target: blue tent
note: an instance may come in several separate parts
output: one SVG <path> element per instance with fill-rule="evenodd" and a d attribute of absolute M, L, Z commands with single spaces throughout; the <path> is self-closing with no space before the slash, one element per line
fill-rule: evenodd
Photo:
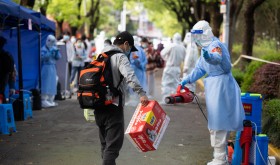
<path fill-rule="evenodd" d="M 40 51 L 42 43 L 44 44 L 47 36 L 55 33 L 55 23 L 49 20 L 44 16 L 40 13 L 26 8 L 19 5 L 9 0 L 0 0 L 0 36 L 5 37 L 8 41 L 4 48 L 11 53 L 14 59 L 18 72 L 18 77 L 17 81 L 16 88 L 20 90 L 20 97 L 22 100 L 22 91 L 31 89 L 38 88 L 38 82 L 40 82 Z"/>
<path fill-rule="evenodd" d="M 22 68 L 22 75 L 20 72 L 18 80 L 19 82 L 17 87 L 20 89 L 29 90 L 38 86 L 38 82 L 40 77 L 40 56 L 41 40 L 44 45 L 46 38 L 49 34 L 54 34 L 55 30 L 55 23 L 49 20 L 44 16 L 40 13 L 26 8 L 19 5 L 9 0 L 0 0 L 0 20 L 2 27 L 0 35 L 5 37 L 8 41 L 5 47 L 6 50 L 10 52 L 13 56 L 19 72 Z M 20 76 L 22 76 L 22 87 L 20 87 L 21 80 Z"/>

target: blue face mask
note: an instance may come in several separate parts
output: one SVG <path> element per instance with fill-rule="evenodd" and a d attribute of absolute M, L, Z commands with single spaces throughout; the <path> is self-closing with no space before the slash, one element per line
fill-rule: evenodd
<path fill-rule="evenodd" d="M 64 41 L 69 41 L 70 37 L 68 35 L 64 35 L 63 38 Z"/>
<path fill-rule="evenodd" d="M 124 52 L 124 53 L 128 58 L 131 52 L 131 48 L 129 48 L 129 50 Z"/>

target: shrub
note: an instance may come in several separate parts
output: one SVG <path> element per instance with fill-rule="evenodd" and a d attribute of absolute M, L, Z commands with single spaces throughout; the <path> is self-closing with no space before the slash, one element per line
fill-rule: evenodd
<path fill-rule="evenodd" d="M 271 64 L 265 64 L 257 70 L 254 74 L 253 78 L 253 82 L 250 88 L 250 92 L 256 93 L 260 93 L 265 96 L 266 99 L 270 98 L 275 98 L 280 97 L 280 83 L 279 85 L 280 79 L 280 66 L 276 66 Z"/>
<path fill-rule="evenodd" d="M 244 72 L 243 72 L 238 68 L 233 68 L 232 71 L 232 73 L 237 82 L 240 87 L 241 85 L 241 84 L 243 81 L 244 76 Z"/>
<path fill-rule="evenodd" d="M 246 71 L 244 75 L 244 80 L 241 85 L 241 88 L 242 92 L 250 92 L 250 86 L 252 85 L 253 81 L 253 76 L 256 70 L 266 63 L 261 62 L 257 61 L 253 61 L 246 67 Z M 279 61 L 280 59 L 280 57 L 278 53 L 272 53 L 274 54 L 267 55 L 262 57 L 262 59 L 270 61 Z"/>
<path fill-rule="evenodd" d="M 279 148 L 280 148 L 280 99 L 272 99 L 272 100 L 265 102 L 265 104 L 263 108 L 263 125 L 262 127 L 263 133 L 267 134 L 269 138 L 271 143 L 275 146 Z"/>

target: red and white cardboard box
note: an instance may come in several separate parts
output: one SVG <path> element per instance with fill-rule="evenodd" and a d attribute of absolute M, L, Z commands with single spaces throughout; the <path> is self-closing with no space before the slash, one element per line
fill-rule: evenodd
<path fill-rule="evenodd" d="M 144 152 L 156 150 L 157 149 L 165 131 L 168 125 L 170 120 L 169 116 L 165 113 L 157 101 L 151 100 L 148 105 L 144 107 L 139 104 L 138 105 L 130 122 L 126 130 L 125 134 L 131 142 L 140 152 Z"/>

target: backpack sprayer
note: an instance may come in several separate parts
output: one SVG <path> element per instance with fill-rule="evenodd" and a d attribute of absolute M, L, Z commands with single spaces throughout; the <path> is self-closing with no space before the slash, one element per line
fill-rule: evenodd
<path fill-rule="evenodd" d="M 193 101 L 193 99 L 195 99 L 200 109 L 206 120 L 207 122 L 207 118 L 202 109 L 197 96 L 186 87 L 184 86 L 183 90 L 181 85 L 180 84 L 177 88 L 176 93 L 166 97 L 165 99 L 165 103 L 168 104 L 185 103 L 189 103 Z"/>

